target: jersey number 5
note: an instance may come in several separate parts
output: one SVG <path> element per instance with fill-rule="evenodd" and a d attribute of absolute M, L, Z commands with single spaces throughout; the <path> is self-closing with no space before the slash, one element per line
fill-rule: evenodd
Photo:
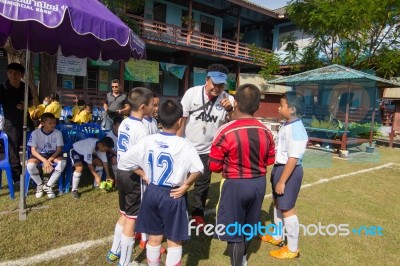
<path fill-rule="evenodd" d="M 128 150 L 129 136 L 129 135 L 123 132 L 120 132 L 118 138 L 117 147 L 118 145 L 118 151 L 126 152 Z"/>
<path fill-rule="evenodd" d="M 173 172 L 173 161 L 172 157 L 169 153 L 161 152 L 158 156 L 156 160 L 156 162 L 154 162 L 154 151 L 150 150 L 148 161 L 151 171 L 151 178 L 150 182 L 151 182 L 158 185 L 165 186 L 170 186 L 170 184 L 168 184 L 168 180 L 171 175 Z M 163 170 L 160 176 L 156 177 L 154 177 L 155 167 L 159 168 L 163 169 Z"/>

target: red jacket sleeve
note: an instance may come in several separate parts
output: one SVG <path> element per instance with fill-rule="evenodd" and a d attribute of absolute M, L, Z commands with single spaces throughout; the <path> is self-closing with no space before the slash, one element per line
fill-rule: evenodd
<path fill-rule="evenodd" d="M 223 147 L 224 143 L 224 136 L 223 134 L 219 134 L 214 140 L 212 144 L 209 156 L 209 169 L 213 172 L 218 172 L 218 173 L 222 171 L 223 167 L 224 158 L 226 153 L 226 149 Z"/>
<path fill-rule="evenodd" d="M 268 136 L 268 144 L 267 161 L 267 166 L 271 165 L 275 163 L 275 145 L 272 134 L 269 131 Z"/>

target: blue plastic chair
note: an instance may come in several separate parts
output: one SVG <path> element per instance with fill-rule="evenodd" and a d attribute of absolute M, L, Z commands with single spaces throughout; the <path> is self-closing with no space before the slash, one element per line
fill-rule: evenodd
<path fill-rule="evenodd" d="M 98 121 L 100 121 L 99 108 L 95 107 L 93 107 L 92 110 L 92 122 L 95 123 Z"/>
<path fill-rule="evenodd" d="M 65 106 L 62 110 L 60 118 L 65 122 L 70 118 L 72 117 L 72 107 L 70 106 Z"/>
<path fill-rule="evenodd" d="M 100 134 L 102 130 L 100 125 L 96 123 L 84 123 L 86 124 L 82 124 L 77 127 L 78 130 L 85 132 L 87 138 L 94 137 L 98 137 Z"/>
<path fill-rule="evenodd" d="M 70 155 L 70 151 L 73 147 L 73 144 L 78 141 L 87 138 L 86 133 L 82 131 L 78 130 L 68 130 L 64 132 L 63 133 L 63 138 L 64 142 L 63 153 L 67 154 L 66 158 L 67 162 L 65 169 L 65 173 L 64 178 L 65 179 L 64 192 L 67 193 L 69 192 L 71 183 L 72 175 L 72 166 L 73 168 L 72 161 Z"/>
<path fill-rule="evenodd" d="M 2 139 L 4 143 L 4 159 L 0 161 L 0 190 L 2 186 L 2 171 L 4 170 L 6 173 L 9 190 L 11 199 L 15 199 L 14 190 L 14 186 L 11 167 L 9 160 L 8 141 L 8 136 L 2 130 L 0 133 L 0 139 Z"/>

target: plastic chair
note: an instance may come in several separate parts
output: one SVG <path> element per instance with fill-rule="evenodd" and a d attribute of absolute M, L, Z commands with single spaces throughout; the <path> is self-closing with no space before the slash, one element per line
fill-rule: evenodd
<path fill-rule="evenodd" d="M 9 190 L 11 199 L 15 199 L 14 190 L 14 185 L 12 175 L 11 165 L 9 161 L 8 141 L 8 136 L 2 130 L 0 133 L 0 139 L 2 139 L 4 143 L 4 159 L 0 161 L 0 190 L 2 186 L 2 171 L 4 170 L 6 173 Z"/>
<path fill-rule="evenodd" d="M 92 122 L 95 123 L 100 120 L 99 117 L 100 117 L 99 114 L 99 109 L 97 107 L 93 107 L 92 110 Z"/>
<path fill-rule="evenodd" d="M 62 110 L 60 118 L 62 117 L 62 121 L 63 119 L 65 123 L 68 119 L 72 118 L 72 107 L 70 106 L 65 106 Z"/>
<path fill-rule="evenodd" d="M 94 137 L 98 137 L 96 136 L 100 135 L 101 130 L 101 126 L 99 124 L 95 123 L 84 123 L 86 124 L 82 124 L 77 127 L 78 130 L 85 132 L 87 138 Z"/>
<path fill-rule="evenodd" d="M 66 157 L 67 163 L 66 163 L 64 179 L 65 179 L 64 192 L 67 193 L 69 192 L 71 183 L 72 175 L 72 167 L 73 167 L 71 158 L 70 157 L 70 151 L 73 147 L 73 144 L 78 141 L 87 138 L 86 133 L 82 131 L 78 130 L 70 130 L 63 132 L 63 138 L 64 142 L 63 153 L 66 153 Z"/>

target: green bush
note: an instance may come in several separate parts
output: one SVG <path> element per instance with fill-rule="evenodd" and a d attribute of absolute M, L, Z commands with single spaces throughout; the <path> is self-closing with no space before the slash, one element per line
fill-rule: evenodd
<path fill-rule="evenodd" d="M 369 138 L 370 134 L 371 127 L 371 123 L 360 123 L 352 122 L 349 126 L 349 137 L 368 138 Z M 380 128 L 380 124 L 376 123 L 374 123 L 373 130 L 373 137 L 380 137 L 381 135 L 381 133 L 379 129 Z"/>

